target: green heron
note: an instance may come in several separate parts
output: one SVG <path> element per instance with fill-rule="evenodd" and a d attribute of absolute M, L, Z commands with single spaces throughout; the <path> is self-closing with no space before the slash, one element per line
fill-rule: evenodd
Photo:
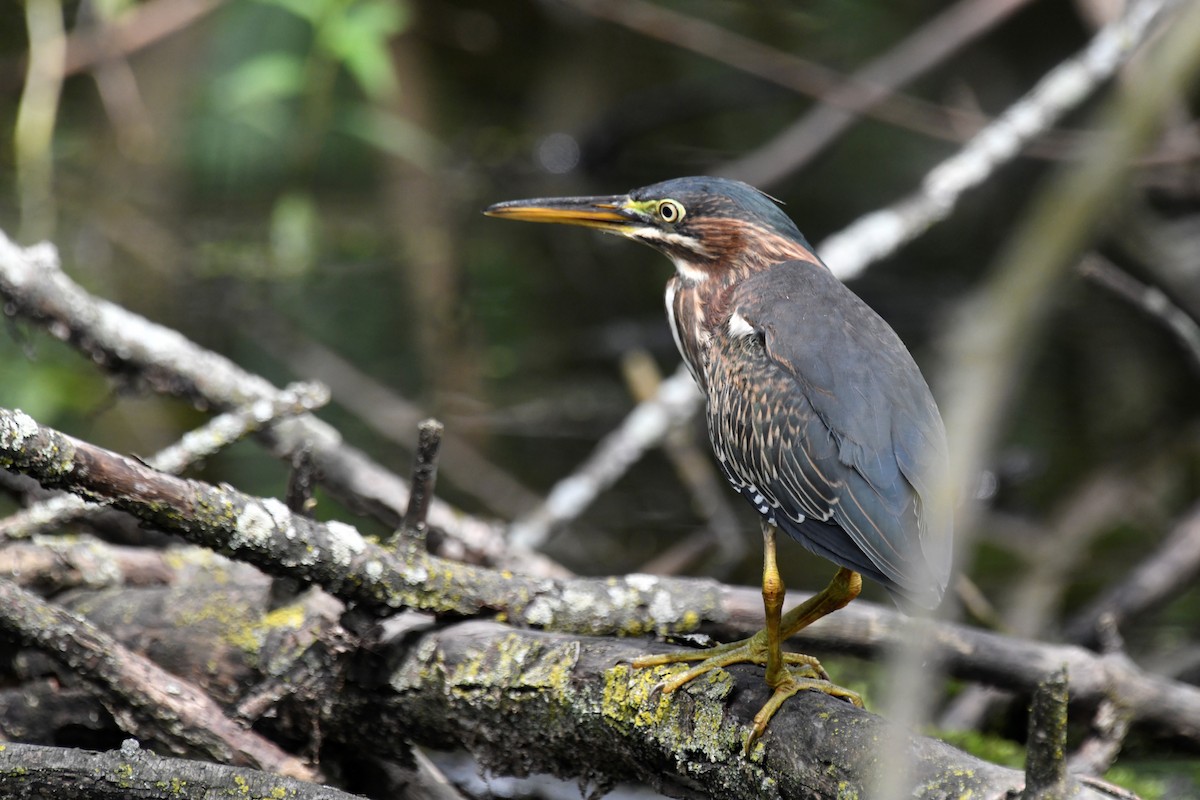
<path fill-rule="evenodd" d="M 763 517 L 765 629 L 744 641 L 634 660 L 638 668 L 693 660 L 700 663 L 661 685 L 669 693 L 712 669 L 742 662 L 764 665 L 772 696 L 758 713 L 746 742 L 747 752 L 787 697 L 810 688 L 862 705 L 858 695 L 833 684 L 815 657 L 782 651 L 781 641 L 858 596 L 863 574 L 883 585 L 900 604 L 934 609 L 940 602 L 949 577 L 951 519 L 933 518 L 932 481 L 943 471 L 947 456 L 944 426 L 928 386 L 904 344 L 884 320 L 832 275 L 791 220 L 770 197 L 741 182 L 708 177 L 673 179 L 616 196 L 519 200 L 492 205 L 484 213 L 494 217 L 585 226 L 622 235 L 654 247 L 672 260 L 677 271 L 666 288 L 666 310 L 679 351 L 706 398 L 709 436 L 723 474 Z M 841 567 L 826 589 L 782 615 L 784 591 L 776 563 L 775 529 Z"/>

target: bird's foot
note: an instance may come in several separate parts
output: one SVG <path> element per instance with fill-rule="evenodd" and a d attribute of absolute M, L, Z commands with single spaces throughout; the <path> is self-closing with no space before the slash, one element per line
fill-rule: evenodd
<path fill-rule="evenodd" d="M 762 707 L 754 718 L 751 729 L 744 745 L 744 755 L 749 756 L 754 745 L 765 731 L 769 722 L 787 699 L 798 692 L 808 690 L 821 692 L 837 698 L 843 699 L 860 708 L 864 707 L 861 696 L 853 691 L 839 686 L 826 679 L 797 675 L 799 671 L 786 670 L 786 675 L 774 688 L 772 696 Z"/>
<path fill-rule="evenodd" d="M 669 694 L 698 677 L 716 668 L 722 668 L 739 663 L 751 663 L 766 667 L 768 663 L 768 639 L 765 629 L 744 640 L 723 644 L 708 648 L 683 650 L 670 653 L 644 656 L 633 660 L 632 665 L 636 668 L 642 668 L 697 661 L 698 665 L 658 685 L 661 691 Z M 796 667 L 803 677 L 829 681 L 829 676 L 815 657 L 799 653 L 782 652 L 783 660 L 786 665 Z"/>
<path fill-rule="evenodd" d="M 768 665 L 768 639 L 766 631 L 760 631 L 747 639 L 710 648 L 646 656 L 635 659 L 631 664 L 636 668 L 642 668 L 697 661 L 695 666 L 658 684 L 657 690 L 669 695 L 691 681 L 713 670 L 739 663 L 753 663 L 764 667 Z M 767 680 L 774 690 L 773 695 L 756 715 L 745 749 L 747 755 L 752 746 L 762 734 L 770 720 L 787 699 L 799 691 L 815 690 L 846 700 L 859 707 L 864 706 L 859 694 L 833 684 L 817 658 L 801 653 L 782 652 L 783 668 L 774 676 L 768 675 Z"/>

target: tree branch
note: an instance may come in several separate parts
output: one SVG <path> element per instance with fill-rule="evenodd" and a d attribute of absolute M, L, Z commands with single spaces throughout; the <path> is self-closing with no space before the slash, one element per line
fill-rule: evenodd
<path fill-rule="evenodd" d="M 126 731 L 162 742 L 178 754 L 203 754 L 221 762 L 260 767 L 269 771 L 309 780 L 316 776 L 314 771 L 270 741 L 232 721 L 206 693 L 127 648 L 89 622 L 45 601 L 0 577 L 0 629 L 38 647 L 90 683 Z"/>
<path fill-rule="evenodd" d="M 977 134 L 958 152 L 927 173 L 918 191 L 884 209 L 874 211 L 818 244 L 817 251 L 840 279 L 847 280 L 860 274 L 869 264 L 889 254 L 949 215 L 964 192 L 984 182 L 1000 165 L 1012 159 L 1024 145 L 1088 97 L 1094 89 L 1113 74 L 1153 32 L 1154 24 L 1167 10 L 1179 5 L 1178 0 L 1140 0 L 1129 5 L 1125 15 L 1101 29 L 1081 53 L 1047 73 L 1030 92 Z M 1090 149 L 1106 147 L 1104 140 L 1096 140 Z M 1121 154 L 1131 159 L 1137 152 Z"/>
<path fill-rule="evenodd" d="M 510 623 L 585 635 L 679 634 L 701 630 L 732 639 L 761 626 L 761 598 L 757 590 L 724 587 L 712 581 L 635 575 L 605 578 L 542 579 L 446 561 L 411 547 L 395 553 L 365 540 L 352 526 L 337 522 L 323 524 L 290 514 L 281 502 L 250 497 L 227 486 L 215 487 L 158 473 L 141 464 L 37 425 L 28 415 L 0 409 L 0 465 L 30 474 L 41 482 L 108 502 L 168 532 L 255 565 L 274 575 L 288 575 L 320 586 L 338 598 L 385 614 L 387 609 L 412 608 L 446 616 L 493 615 Z M 1026 641 L 941 622 L 923 644 L 926 659 L 943 664 L 951 675 L 1029 691 L 1051 671 L 1066 663 L 1074 700 L 1093 705 L 1108 697 L 1133 712 L 1135 718 L 1200 744 L 1200 689 L 1147 673 L 1119 654 L 1099 655 L 1080 647 Z M 905 630 L 898 613 L 860 601 L 806 629 L 799 639 L 826 649 L 870 655 L 892 652 L 901 645 Z M 802 602 L 807 595 L 793 591 L 791 602 Z"/>
<path fill-rule="evenodd" d="M 750 153 L 722 166 L 715 174 L 736 178 L 766 190 L 803 167 L 857 121 L 867 107 L 891 95 L 896 88 L 914 80 L 999 24 L 1027 4 L 1028 0 L 960 0 L 930 20 L 887 52 L 871 60 L 803 116 L 773 139 Z"/>
<path fill-rule="evenodd" d="M 80 800 L 127 800 L 132 797 L 145 798 L 169 797 L 181 800 L 207 800 L 217 796 L 262 798 L 283 797 L 299 800 L 356 800 L 357 796 L 319 785 L 239 767 L 158 756 L 139 748 L 136 741 L 130 739 L 120 750 L 105 753 L 13 743 L 0 744 L 0 795 L 8 797 L 68 797 Z"/>
<path fill-rule="evenodd" d="M 818 692 L 803 692 L 788 700 L 748 759 L 740 754 L 753 716 L 769 692 L 756 668 L 738 667 L 704 676 L 668 699 L 654 690 L 665 675 L 682 666 L 634 671 L 627 663 L 647 650 L 645 643 L 619 639 L 576 638 L 554 633 L 514 629 L 491 622 L 469 620 L 406 641 L 385 686 L 364 697 L 350 697 L 351 706 L 338 718 L 375 721 L 347 733 L 369 749 L 404 734 L 431 746 L 465 745 L 486 767 L 512 770 L 514 751 L 521 754 L 520 772 L 547 772 L 605 786 L 616 780 L 641 780 L 673 796 L 689 797 L 818 799 L 864 795 L 875 782 L 880 740 L 898 739 L 915 766 L 913 798 L 956 797 L 1002 798 L 1023 784 L 1021 773 L 976 759 L 937 740 L 914 735 L 873 714 Z M 1071 782 L 1080 800 L 1105 796 Z"/>
<path fill-rule="evenodd" d="M 249 373 L 226 358 L 198 346 L 175 331 L 156 324 L 113 303 L 91 295 L 62 272 L 56 250 L 48 242 L 28 248 L 19 247 L 0 231 L 0 295 L 6 302 L 6 314 L 26 318 L 72 344 L 96 364 L 114 374 L 166 394 L 187 398 L 196 404 L 228 410 L 278 398 L 279 390 L 260 376 Z M 290 462 L 295 451 L 308 445 L 326 487 L 352 508 L 365 510 L 392 527 L 399 527 L 409 492 L 406 483 L 358 450 L 347 445 L 337 430 L 310 414 L 281 422 L 261 435 L 275 455 Z M 502 566 L 520 565 L 525 572 L 549 575 L 565 575 L 563 568 L 539 554 L 510 549 L 498 524 L 470 516 L 435 498 L 430 509 L 428 522 L 446 533 L 456 546 L 446 554 Z"/>
<path fill-rule="evenodd" d="M 287 387 L 272 398 L 224 413 L 214 418 L 147 460 L 148 465 L 163 472 L 178 474 L 191 464 L 209 457 L 254 432 L 287 417 L 306 413 L 327 404 L 329 397 L 329 390 L 321 384 L 299 383 Z M 99 510 L 78 497 L 66 495 L 47 499 L 0 521 L 0 540 L 23 538 L 60 526 Z"/>

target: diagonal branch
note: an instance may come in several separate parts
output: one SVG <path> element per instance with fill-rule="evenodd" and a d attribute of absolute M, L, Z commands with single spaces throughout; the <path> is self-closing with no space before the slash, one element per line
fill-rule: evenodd
<path fill-rule="evenodd" d="M 966 127 L 973 131 L 982 127 L 984 119 L 976 114 L 944 109 L 913 97 L 891 93 L 869 80 L 846 77 L 831 69 L 740 35 L 707 21 L 642 0 L 568 0 L 569 5 L 596 17 L 618 24 L 642 34 L 714 59 L 779 86 L 817 99 L 850 112 L 857 112 L 939 139 L 955 136 L 952 132 Z"/>
<path fill-rule="evenodd" d="M 101 368 L 159 392 L 187 399 L 202 406 L 231 410 L 265 400 L 276 402 L 280 390 L 262 377 L 248 372 L 223 356 L 200 347 L 177 332 L 150 321 L 115 304 L 89 294 L 62 271 L 56 249 L 48 243 L 22 249 L 0 232 L 0 297 L 6 301 L 5 313 L 28 319 L 75 346 Z M 261 435 L 276 456 L 289 462 L 300 447 L 310 446 L 315 466 L 327 488 L 354 509 L 368 512 L 392 527 L 399 527 L 409 492 L 406 483 L 361 452 L 345 443 L 336 428 L 308 414 L 281 422 Z M 525 571 L 546 574 L 565 574 L 561 567 L 539 554 L 512 551 L 503 540 L 499 524 L 470 516 L 435 498 L 430 508 L 429 523 L 445 532 L 454 546 L 454 555 L 503 566 L 519 563 Z"/>
<path fill-rule="evenodd" d="M 6 579 L 0 577 L 0 629 L 38 647 L 96 687 L 101 698 L 128 732 L 164 743 L 180 754 L 200 754 L 224 763 L 256 767 L 306 780 L 315 779 L 314 771 L 270 741 L 229 719 L 217 703 L 199 688 L 162 669 L 147 658 L 129 650 L 88 621 L 41 599 Z"/>
<path fill-rule="evenodd" d="M 163 472 L 178 474 L 189 465 L 209 457 L 253 432 L 271 424 L 282 418 L 312 411 L 328 402 L 329 390 L 320 384 L 300 383 L 283 388 L 276 397 L 219 415 L 146 461 L 148 465 Z M 75 496 L 62 495 L 39 502 L 0 521 L 0 540 L 24 538 L 86 516 L 98 508 Z"/>
<path fill-rule="evenodd" d="M 818 252 L 838 277 L 847 280 L 857 276 L 870 264 L 890 254 L 949 215 L 964 192 L 982 183 L 1001 165 L 1013 159 L 1026 144 L 1083 101 L 1142 45 L 1155 29 L 1154 24 L 1169 10 L 1181 4 L 1178 0 L 1141 0 L 1130 4 L 1125 15 L 1102 28 L 1081 53 L 1047 73 L 1032 90 L 968 142 L 959 152 L 942 162 L 925 176 L 919 190 L 889 207 L 870 213 L 817 245 Z M 1099 150 L 1109 145 L 1099 140 L 1093 146 Z M 1128 159 L 1138 154 L 1134 152 L 1121 155 Z"/>
<path fill-rule="evenodd" d="M 933 18 L 891 50 L 872 60 L 795 123 L 750 154 L 722 166 L 717 174 L 736 178 L 765 189 L 800 169 L 858 120 L 866 109 L 889 96 L 896 88 L 915 79 L 994 27 L 1030 1 L 1024 0 L 961 0 Z"/>

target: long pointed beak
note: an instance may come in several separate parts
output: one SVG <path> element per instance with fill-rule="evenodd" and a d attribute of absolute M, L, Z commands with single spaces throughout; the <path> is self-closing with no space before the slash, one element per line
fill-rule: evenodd
<path fill-rule="evenodd" d="M 535 222 L 564 224 L 597 228 L 612 232 L 622 232 L 643 221 L 637 212 L 629 206 L 626 196 L 596 196 L 594 197 L 544 198 L 508 201 L 495 204 L 484 210 L 484 214 L 493 217 Z"/>

